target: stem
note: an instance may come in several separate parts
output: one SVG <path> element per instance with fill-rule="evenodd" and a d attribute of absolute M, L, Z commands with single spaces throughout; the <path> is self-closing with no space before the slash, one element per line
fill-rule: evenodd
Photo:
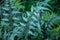
<path fill-rule="evenodd" d="M 10 25 L 11 27 L 13 23 L 12 20 L 12 16 L 11 12 L 12 12 L 10 1 L 11 0 L 8 0 L 9 6 L 9 21 L 10 19 L 9 23 L 10 21 Z"/>
<path fill-rule="evenodd" d="M 6 40 L 6 25 L 4 28 L 4 40 Z"/>

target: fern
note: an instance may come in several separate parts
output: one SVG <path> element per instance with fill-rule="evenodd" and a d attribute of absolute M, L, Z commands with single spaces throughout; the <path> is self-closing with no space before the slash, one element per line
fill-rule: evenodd
<path fill-rule="evenodd" d="M 54 24 L 56 20 L 60 20 L 60 18 L 55 16 L 54 14 L 45 14 L 45 11 L 53 12 L 48 7 L 50 7 L 51 8 L 49 5 L 47 1 L 39 2 L 36 3 L 36 5 L 34 6 L 33 5 L 31 6 L 31 11 L 26 11 L 26 12 L 19 12 L 18 9 L 16 9 L 17 8 L 16 5 L 14 5 L 12 6 L 12 2 L 8 0 L 5 1 L 4 6 L 1 7 L 2 9 L 0 9 L 1 10 L 3 11 L 0 13 L 3 16 L 3 18 L 2 17 L 0 22 L 1 22 L 1 25 L 0 26 L 1 28 L 0 28 L 0 37 L 2 37 L 2 40 L 14 40 L 15 39 L 15 36 L 17 40 L 37 40 L 37 39 L 40 40 L 39 38 L 41 38 L 43 40 L 47 39 L 48 37 L 47 37 L 48 35 L 47 35 L 49 33 L 49 30 L 53 29 L 52 26 L 54 27 Z M 47 16 L 49 16 L 48 18 Z M 45 32 L 46 34 L 44 34 Z M 1 35 L 3 35 L 1 36 Z M 48 6 L 48 7 L 47 7 Z M 38 38 L 37 38 L 38 37 Z"/>

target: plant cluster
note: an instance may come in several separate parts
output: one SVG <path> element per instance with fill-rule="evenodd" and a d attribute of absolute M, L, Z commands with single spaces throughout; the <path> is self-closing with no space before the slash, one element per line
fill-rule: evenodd
<path fill-rule="evenodd" d="M 50 38 L 51 38 L 51 40 L 55 40 L 53 38 L 52 39 L 50 35 L 52 35 L 50 34 L 50 31 L 55 28 L 57 28 L 59 25 L 58 25 L 57 21 L 60 21 L 60 19 L 59 16 L 57 16 L 55 13 L 52 12 L 51 8 L 52 9 L 48 3 L 50 0 L 47 1 L 47 0 L 41 2 L 39 1 L 36 2 L 34 5 L 31 5 L 30 11 L 23 12 L 23 11 L 21 12 L 20 9 L 22 5 L 20 5 L 19 0 L 18 1 L 17 0 L 5 0 L 4 4 L 0 6 L 0 15 L 2 15 L 0 16 L 0 40 L 50 40 Z M 24 9 L 23 7 L 25 6 L 22 7 Z M 54 35 L 52 36 L 53 37 Z M 17 1 L 17 2 L 16 1 Z M 16 2 L 16 3 L 15 3 Z"/>

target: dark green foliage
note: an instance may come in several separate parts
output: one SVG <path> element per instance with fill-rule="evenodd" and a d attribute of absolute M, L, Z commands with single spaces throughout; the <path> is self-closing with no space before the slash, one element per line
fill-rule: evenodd
<path fill-rule="evenodd" d="M 48 3 L 52 6 L 54 12 L 58 13 L 59 16 L 60 10 L 60 0 L 52 0 Z"/>
<path fill-rule="evenodd" d="M 47 3 L 51 0 L 17 0 L 19 1 L 15 0 L 5 0 L 3 5 L 0 6 L 0 39 L 3 40 L 55 40 L 55 39 L 54 35 L 56 34 L 51 34 L 52 33 L 51 29 L 52 30 L 56 28 L 60 25 L 59 23 L 60 21 L 60 17 L 51 10 L 52 9 L 50 5 Z M 54 33 L 56 31 L 52 32 Z M 59 40 L 59 37 L 58 38 Z"/>

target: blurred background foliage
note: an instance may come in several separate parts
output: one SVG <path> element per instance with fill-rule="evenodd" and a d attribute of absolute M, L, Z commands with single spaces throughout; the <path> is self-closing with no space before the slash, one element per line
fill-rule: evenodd
<path fill-rule="evenodd" d="M 49 3 L 53 9 L 53 11 L 59 14 L 60 12 L 60 0 L 51 0 Z"/>
<path fill-rule="evenodd" d="M 0 0 L 0 40 L 60 40 L 60 13 L 59 15 L 60 11 L 60 0 Z"/>

